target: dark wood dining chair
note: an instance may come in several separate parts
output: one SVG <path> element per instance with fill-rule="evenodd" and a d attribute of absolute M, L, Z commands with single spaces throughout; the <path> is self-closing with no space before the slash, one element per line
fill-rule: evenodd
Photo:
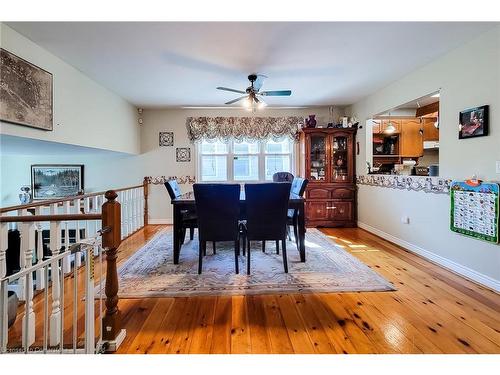
<path fill-rule="evenodd" d="M 264 183 L 260 184 L 245 184 L 246 208 L 246 216 L 245 233 L 247 264 L 247 274 L 250 274 L 251 254 L 251 241 L 264 241 L 269 240 L 282 242 L 283 263 L 285 273 L 288 273 L 288 268 L 286 251 L 287 221 L 287 212 L 291 186 L 291 183 Z"/>
<path fill-rule="evenodd" d="M 239 274 L 239 268 L 238 259 L 239 255 L 240 231 L 239 221 L 240 211 L 240 184 L 194 184 L 193 188 L 194 192 L 196 209 L 198 219 L 199 255 L 198 274 L 201 274 L 203 257 L 206 253 L 206 242 L 209 241 L 215 242 L 220 241 L 234 241 L 235 267 L 235 273 Z"/>
<path fill-rule="evenodd" d="M 197 216 L 195 211 L 189 210 L 181 210 L 181 222 L 180 235 L 179 237 L 182 245 L 185 241 L 186 229 L 189 228 L 190 234 L 190 240 L 193 240 L 194 236 L 194 229 L 197 228 Z M 171 199 L 172 200 L 181 196 L 182 193 L 178 184 L 176 180 L 169 180 L 164 184 Z"/>
<path fill-rule="evenodd" d="M 294 176 L 292 173 L 286 172 L 277 172 L 273 174 L 273 182 L 292 182 L 294 178 Z"/>
<path fill-rule="evenodd" d="M 292 225 L 294 232 L 294 236 L 297 247 L 299 250 L 298 235 L 298 211 L 295 209 L 288 209 L 287 216 L 287 234 L 289 239 L 291 239 L 290 231 L 289 229 Z M 299 177 L 294 177 L 291 187 L 291 193 L 295 194 L 301 197 L 303 197 L 308 183 L 307 179 Z"/>

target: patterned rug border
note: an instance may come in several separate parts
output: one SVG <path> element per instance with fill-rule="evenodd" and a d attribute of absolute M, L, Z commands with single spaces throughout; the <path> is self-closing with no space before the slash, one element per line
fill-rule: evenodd
<path fill-rule="evenodd" d="M 382 284 L 379 289 L 372 286 L 362 287 L 364 286 L 352 287 L 348 290 L 341 286 L 336 290 L 330 285 L 323 287 L 308 287 L 303 289 L 295 287 L 289 287 L 288 284 L 279 285 L 274 288 L 265 289 L 264 285 L 259 290 L 237 286 L 232 289 L 202 290 L 191 289 L 188 291 L 167 291 L 163 290 L 159 292 L 154 291 L 138 293 L 124 293 L 119 290 L 118 294 L 119 298 L 126 299 L 155 298 L 194 297 L 204 297 L 250 295 L 269 295 L 292 294 L 334 293 L 350 293 L 371 292 L 371 293 L 396 291 L 395 286 L 374 270 L 357 258 L 342 248 L 340 248 L 336 242 L 327 235 L 315 228 L 307 228 L 308 233 L 315 231 L 328 241 L 329 243 L 340 251 L 345 253 L 350 257 L 360 266 L 373 273 L 375 277 Z M 122 263 L 118 268 L 118 278 L 120 278 L 121 271 L 140 256 L 143 249 L 164 235 L 172 231 L 172 227 L 168 227 L 161 230 L 151 238 L 131 256 Z M 98 294 L 100 288 L 97 285 L 95 293 Z"/>

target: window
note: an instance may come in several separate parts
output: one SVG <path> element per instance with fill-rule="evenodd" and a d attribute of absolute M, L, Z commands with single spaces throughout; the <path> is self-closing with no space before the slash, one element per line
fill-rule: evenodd
<path fill-rule="evenodd" d="M 198 154 L 198 181 L 207 182 L 211 182 L 234 181 L 238 182 L 272 180 L 272 177 L 275 172 L 284 171 L 293 172 L 293 141 L 287 138 L 277 141 L 272 140 L 266 141 L 244 142 L 231 141 L 226 143 L 217 141 L 213 142 L 204 141 L 197 146 Z"/>

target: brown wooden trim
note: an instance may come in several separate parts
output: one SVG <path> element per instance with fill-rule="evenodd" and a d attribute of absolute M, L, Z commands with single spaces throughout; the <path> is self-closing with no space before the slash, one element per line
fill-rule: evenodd
<path fill-rule="evenodd" d="M 431 113 L 438 112 L 439 110 L 439 100 L 438 102 L 432 103 L 421 107 L 416 110 L 416 117 L 420 117 Z"/>
<path fill-rule="evenodd" d="M 148 225 L 148 209 L 149 211 L 148 202 L 149 187 L 148 186 L 150 181 L 148 177 L 144 177 L 143 184 L 144 205 L 144 214 L 143 212 L 144 218 L 144 226 Z"/>
<path fill-rule="evenodd" d="M 75 200 L 76 199 L 82 199 L 101 195 L 105 195 L 106 191 L 100 191 L 102 192 L 97 192 L 80 195 L 65 198 L 49 200 L 45 200 L 29 203 L 30 204 L 12 206 L 0 208 L 0 213 L 4 213 L 16 210 L 25 209 L 35 207 L 44 206 L 48 206 L 52 204 Z M 118 192 L 143 187 L 143 184 L 138 185 L 116 189 L 112 191 Z"/>
<path fill-rule="evenodd" d="M 4 223 L 15 222 L 32 222 L 55 221 L 72 221 L 95 220 L 100 220 L 103 216 L 100 214 L 58 214 L 54 215 L 37 215 L 15 216 L 0 216 L 0 222 Z"/>

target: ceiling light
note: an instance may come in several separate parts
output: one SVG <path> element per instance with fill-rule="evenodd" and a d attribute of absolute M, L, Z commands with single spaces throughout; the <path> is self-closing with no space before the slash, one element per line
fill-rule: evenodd
<path fill-rule="evenodd" d="M 242 101 L 243 106 L 246 108 L 250 108 L 252 105 L 251 98 L 249 97 L 247 98 Z"/>
<path fill-rule="evenodd" d="M 385 133 L 390 134 L 394 133 L 396 131 L 396 127 L 391 123 L 393 122 L 389 122 L 387 126 L 384 131 Z"/>
<path fill-rule="evenodd" d="M 391 134 L 395 132 L 396 131 L 396 127 L 394 125 L 391 121 L 390 119 L 391 115 L 389 111 L 389 120 L 387 126 L 384 130 L 384 133 L 389 134 Z"/>
<path fill-rule="evenodd" d="M 439 92 L 431 96 L 433 98 L 439 98 L 440 97 L 440 93 Z"/>

